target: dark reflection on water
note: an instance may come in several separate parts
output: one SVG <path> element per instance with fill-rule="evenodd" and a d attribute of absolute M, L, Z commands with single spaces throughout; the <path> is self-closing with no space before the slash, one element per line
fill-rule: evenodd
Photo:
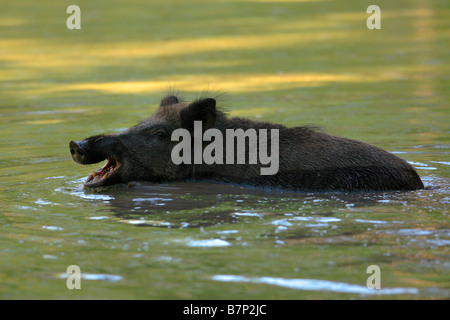
<path fill-rule="evenodd" d="M 99 194 L 108 195 L 108 205 L 105 211 L 113 212 L 115 217 L 129 222 L 138 226 L 152 226 L 176 228 L 193 227 L 200 227 L 224 224 L 232 224 L 238 222 L 241 217 L 256 216 L 260 214 L 267 215 L 282 215 L 294 212 L 298 214 L 307 213 L 317 216 L 330 217 L 336 213 L 336 209 L 351 209 L 369 207 L 386 204 L 393 204 L 403 206 L 414 204 L 428 205 L 430 200 L 427 193 L 440 191 L 421 190 L 414 192 L 355 192 L 351 193 L 333 192 L 321 192 L 311 193 L 277 189 L 267 189 L 226 184 L 190 182 L 163 184 L 155 184 L 138 182 L 128 186 L 121 185 L 100 192 Z M 93 191 L 85 190 L 82 192 L 88 195 Z"/>

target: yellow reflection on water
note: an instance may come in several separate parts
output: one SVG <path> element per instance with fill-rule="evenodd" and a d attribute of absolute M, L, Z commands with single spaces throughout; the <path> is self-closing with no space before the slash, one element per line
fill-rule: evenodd
<path fill-rule="evenodd" d="M 253 92 L 263 90 L 273 90 L 300 87 L 315 87 L 334 82 L 375 82 L 379 81 L 392 80 L 395 75 L 389 74 L 378 74 L 374 75 L 366 74 L 343 74 L 321 73 L 290 73 L 288 74 L 229 74 L 221 76 L 219 75 L 185 75 L 182 77 L 172 77 L 166 80 L 143 81 L 79 83 L 73 84 L 53 84 L 53 86 L 31 89 L 27 92 L 30 94 L 37 94 L 76 91 L 92 90 L 105 93 L 146 93 L 163 91 L 170 87 L 183 88 L 183 91 L 197 91 L 202 90 L 206 86 L 217 83 L 221 90 L 232 92 Z"/>
<path fill-rule="evenodd" d="M 2 18 L 4 19 L 0 19 L 0 27 L 12 27 L 19 26 L 25 24 L 25 20 L 24 19 L 14 18 Z"/>
<path fill-rule="evenodd" d="M 133 59 L 141 57 L 150 58 L 157 58 L 208 52 L 271 48 L 292 45 L 301 45 L 313 41 L 331 37 L 328 31 L 318 31 L 305 33 L 286 33 L 222 36 L 195 38 L 188 38 L 159 41 L 125 41 L 112 43 L 75 43 L 69 46 L 50 40 L 42 39 L 38 40 L 32 39 L 0 39 L 0 48 L 6 48 L 1 56 L 2 60 L 14 63 L 21 67 L 28 68 L 40 68 L 103 65 L 107 64 L 122 65 L 125 61 L 120 59 Z M 351 31 L 332 32 L 333 39 L 349 37 Z"/>
<path fill-rule="evenodd" d="M 24 121 L 23 123 L 27 124 L 36 125 L 54 124 L 66 122 L 68 120 L 64 119 L 48 119 L 44 120 L 36 120 Z"/>

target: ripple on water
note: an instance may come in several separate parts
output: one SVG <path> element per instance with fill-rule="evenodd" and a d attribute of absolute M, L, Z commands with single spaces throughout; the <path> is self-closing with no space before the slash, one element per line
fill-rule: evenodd
<path fill-rule="evenodd" d="M 409 236 L 420 236 L 429 235 L 433 233 L 433 232 L 429 230 L 415 229 L 400 229 L 396 231 L 393 232 L 400 235 Z"/>
<path fill-rule="evenodd" d="M 74 192 L 70 192 L 70 194 L 84 199 L 93 200 L 100 200 L 107 201 L 112 200 L 115 198 L 113 197 L 108 195 L 100 194 L 86 194 L 85 192 L 81 191 L 76 191 Z"/>
<path fill-rule="evenodd" d="M 170 198 L 166 198 L 154 197 L 152 198 L 135 198 L 131 200 L 134 202 L 149 202 L 154 203 L 160 201 L 172 201 L 174 200 Z"/>
<path fill-rule="evenodd" d="M 293 225 L 292 221 L 314 222 L 315 222 L 315 224 L 309 226 L 315 226 L 316 224 L 320 224 L 320 226 L 326 226 L 328 222 L 329 223 L 334 222 L 339 222 L 342 220 L 341 219 L 333 217 L 316 217 L 307 216 L 303 217 L 295 217 L 283 219 L 275 220 L 270 223 L 273 224 L 271 225 L 288 227 Z"/>
<path fill-rule="evenodd" d="M 387 224 L 387 222 L 385 221 L 372 220 L 358 219 L 353 220 L 356 222 L 364 223 L 381 224 Z"/>
<path fill-rule="evenodd" d="M 164 221 L 153 220 L 141 219 L 121 219 L 120 222 L 133 225 L 148 225 L 162 227 L 171 227 L 172 225 L 172 223 Z"/>
<path fill-rule="evenodd" d="M 52 231 L 59 231 L 63 230 L 63 228 L 54 226 L 42 226 L 42 229 L 44 229 Z"/>
<path fill-rule="evenodd" d="M 370 289 L 364 286 L 324 280 L 308 279 L 289 279 L 273 277 L 252 277 L 252 278 L 234 275 L 216 275 L 211 278 L 216 281 L 229 282 L 245 282 L 267 284 L 298 290 L 315 291 L 327 291 L 345 293 L 349 293 L 365 295 L 387 295 L 410 294 L 418 294 L 419 290 L 416 288 L 394 288 L 374 289 Z"/>
<path fill-rule="evenodd" d="M 256 213 L 252 212 L 235 212 L 232 214 L 236 216 L 251 217 L 261 217 L 261 214 Z"/>
<path fill-rule="evenodd" d="M 109 217 L 105 216 L 92 216 L 94 217 L 89 217 L 90 220 L 102 220 L 109 219 Z"/>
<path fill-rule="evenodd" d="M 231 246 L 231 243 L 224 240 L 218 239 L 207 239 L 203 240 L 191 240 L 187 242 L 187 245 L 191 247 L 220 247 Z"/>
<path fill-rule="evenodd" d="M 216 231 L 217 234 L 231 234 L 238 233 L 238 230 L 224 230 L 220 231 Z"/>
<path fill-rule="evenodd" d="M 48 205 L 52 204 L 52 202 L 43 200 L 40 198 L 34 202 L 39 205 Z"/>
<path fill-rule="evenodd" d="M 81 272 L 80 277 L 82 279 L 87 280 L 102 281 L 115 282 L 119 281 L 123 279 L 123 277 L 119 275 L 105 274 L 93 274 Z M 72 274 L 64 273 L 57 276 L 61 279 L 66 279 Z"/>

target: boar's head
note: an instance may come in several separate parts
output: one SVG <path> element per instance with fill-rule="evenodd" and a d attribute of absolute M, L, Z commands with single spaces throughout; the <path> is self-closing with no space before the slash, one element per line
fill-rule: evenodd
<path fill-rule="evenodd" d="M 202 121 L 203 129 L 205 130 L 214 126 L 217 114 L 216 107 L 216 100 L 212 98 L 203 98 L 189 104 L 182 101 L 176 96 L 171 95 L 162 99 L 159 107 L 153 115 L 139 124 L 120 133 L 93 136 L 80 141 L 70 141 L 70 150 L 73 160 L 81 164 L 92 164 L 107 160 L 106 164 L 100 169 L 91 173 L 84 185 L 85 187 L 94 188 L 120 183 L 142 180 L 156 182 L 170 181 L 188 179 L 192 172 L 192 165 L 186 164 L 175 165 L 171 159 L 171 150 L 179 142 L 171 141 L 171 133 L 180 127 L 192 131 L 194 121 Z"/>

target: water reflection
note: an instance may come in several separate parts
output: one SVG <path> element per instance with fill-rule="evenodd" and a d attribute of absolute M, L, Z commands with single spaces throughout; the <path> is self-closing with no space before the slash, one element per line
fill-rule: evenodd
<path fill-rule="evenodd" d="M 134 183 L 130 186 L 120 185 L 98 192 L 78 188 L 69 193 L 82 199 L 103 201 L 105 210 L 112 212 L 116 220 L 140 227 L 144 226 L 178 228 L 186 228 L 211 226 L 223 224 L 231 224 L 248 219 L 272 219 L 268 222 L 277 227 L 277 232 L 295 224 L 303 223 L 306 227 L 324 227 L 341 222 L 342 218 L 336 216 L 344 212 L 356 214 L 352 221 L 361 224 L 384 225 L 393 224 L 393 220 L 374 219 L 361 216 L 361 213 L 375 211 L 384 212 L 383 208 L 397 207 L 424 206 L 440 210 L 448 201 L 448 197 L 442 197 L 448 190 L 445 185 L 448 181 L 428 176 L 423 179 L 430 186 L 440 185 L 436 190 L 421 190 L 414 192 L 356 192 L 350 193 L 328 192 L 310 193 L 285 190 L 264 189 L 252 187 L 212 183 L 185 182 L 165 184 Z M 36 203 L 42 204 L 48 203 L 40 198 Z M 279 214 L 284 215 L 280 220 Z"/>
<path fill-rule="evenodd" d="M 305 208 L 312 209 L 323 209 L 331 206 L 344 207 L 350 203 L 356 207 L 376 204 L 380 195 L 374 197 L 374 195 L 329 193 L 310 194 L 283 190 L 270 190 L 239 186 L 209 183 L 184 183 L 162 184 L 137 183 L 130 187 L 120 186 L 107 190 L 107 194 L 90 193 L 89 191 L 78 191 L 73 194 L 88 199 L 108 200 L 108 207 L 120 221 L 139 226 L 178 227 L 201 227 L 224 224 L 231 224 L 250 218 L 261 218 L 266 215 L 275 215 L 281 210 L 282 214 L 292 212 L 297 213 Z M 340 219 L 326 217 L 334 214 L 334 212 L 319 210 L 316 214 L 323 217 L 310 218 L 302 217 L 292 217 L 291 220 L 310 220 L 314 222 L 333 222 L 340 221 Z"/>

